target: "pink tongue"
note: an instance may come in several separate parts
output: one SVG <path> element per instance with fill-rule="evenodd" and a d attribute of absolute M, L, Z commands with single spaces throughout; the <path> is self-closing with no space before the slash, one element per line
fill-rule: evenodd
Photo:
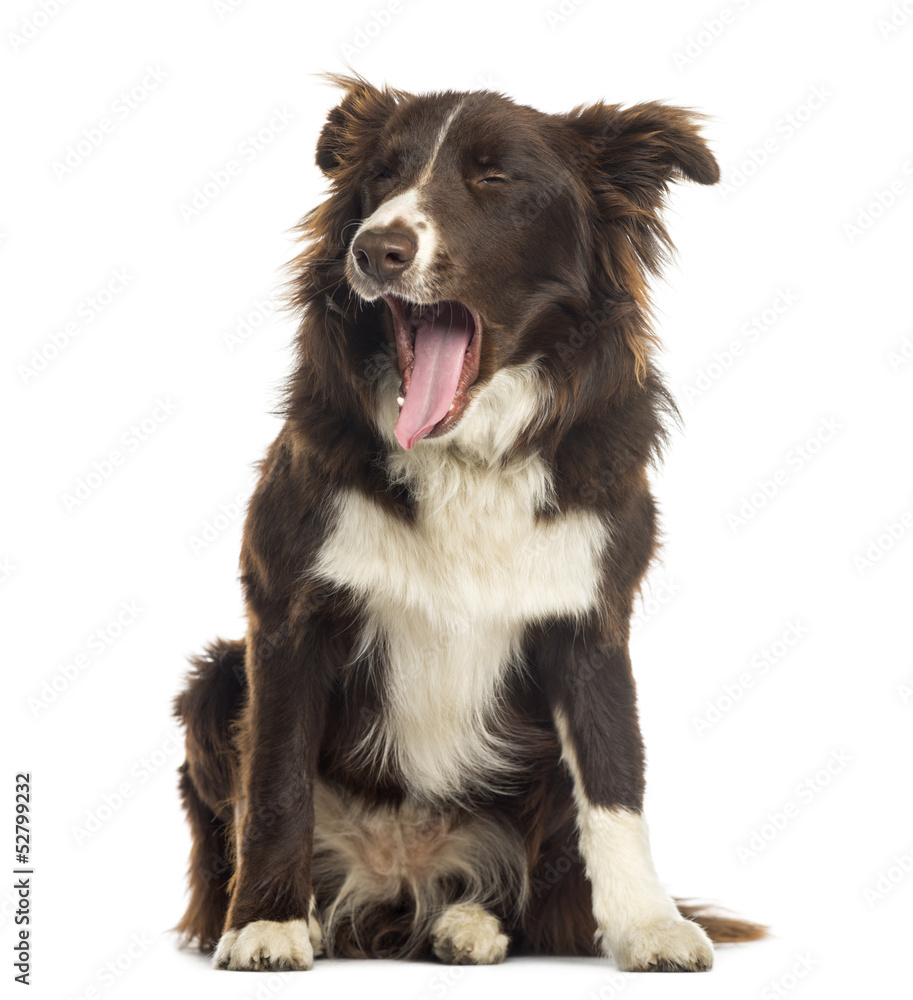
<path fill-rule="evenodd" d="M 427 311 L 417 323 L 414 350 L 414 367 L 404 402 L 394 429 L 395 436 L 404 449 L 409 450 L 435 426 L 447 413 L 452 405 L 463 366 L 464 357 L 473 332 L 471 322 L 464 311 L 444 305 Z"/>

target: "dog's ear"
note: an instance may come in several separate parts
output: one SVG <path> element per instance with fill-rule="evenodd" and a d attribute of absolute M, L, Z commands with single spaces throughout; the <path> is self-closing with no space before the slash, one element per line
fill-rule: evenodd
<path fill-rule="evenodd" d="M 600 171 L 615 185 L 628 191 L 639 203 L 655 201 L 657 194 L 665 191 L 669 181 L 683 178 L 703 184 L 715 184 L 720 178 L 719 165 L 700 134 L 699 125 L 704 116 L 696 112 L 656 102 L 648 102 L 625 108 L 601 103 L 576 108 L 566 116 L 566 123 L 586 140 Z"/>
<path fill-rule="evenodd" d="M 318 139 L 316 154 L 316 164 L 326 174 L 332 177 L 343 167 L 366 156 L 397 103 L 399 92 L 386 88 L 380 89 L 373 86 L 361 77 L 350 77 L 337 74 L 326 74 L 326 78 L 346 91 L 344 98 L 329 114 Z"/>

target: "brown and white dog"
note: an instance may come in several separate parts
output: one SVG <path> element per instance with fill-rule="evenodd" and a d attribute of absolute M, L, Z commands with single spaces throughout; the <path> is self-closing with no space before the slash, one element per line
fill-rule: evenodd
<path fill-rule="evenodd" d="M 627 646 L 633 600 L 656 547 L 656 513 L 646 477 L 675 407 L 654 370 L 646 284 L 671 246 L 659 215 L 669 182 L 680 177 L 711 185 L 720 175 L 690 112 L 661 104 L 580 107 L 564 115 L 544 114 L 491 92 L 411 94 L 336 76 L 346 94 L 321 131 L 316 160 L 333 185 L 328 198 L 301 223 L 307 247 L 293 264 L 293 302 L 301 310 L 297 365 L 288 387 L 285 425 L 266 456 L 246 520 L 241 563 L 249 627 L 245 640 L 217 642 L 199 659 L 176 708 L 188 735 L 180 786 L 193 831 L 189 907 L 178 929 L 228 969 L 309 969 L 316 955 L 434 955 L 447 962 L 494 963 L 515 951 L 612 956 L 624 970 L 703 970 L 712 966 L 712 941 L 758 938 L 762 928 L 675 904 L 656 877 L 642 813 L 644 757 Z"/>

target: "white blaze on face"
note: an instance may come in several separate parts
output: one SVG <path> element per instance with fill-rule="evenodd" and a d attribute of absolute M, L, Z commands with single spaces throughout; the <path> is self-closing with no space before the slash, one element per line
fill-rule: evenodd
<path fill-rule="evenodd" d="M 448 113 L 438 133 L 428 158 L 414 186 L 384 201 L 358 228 L 355 239 L 365 231 L 388 231 L 401 232 L 416 239 L 416 254 L 408 273 L 417 293 L 425 281 L 434 258 L 438 243 L 437 231 L 432 221 L 423 208 L 423 192 L 431 178 L 436 160 L 450 127 L 463 106 L 461 102 Z"/>
<path fill-rule="evenodd" d="M 416 240 L 416 251 L 410 270 L 410 275 L 414 281 L 421 282 L 425 277 L 434 257 L 437 244 L 437 234 L 435 228 L 421 206 L 421 189 L 416 186 L 398 194 L 384 202 L 359 227 L 355 238 L 367 231 L 383 232 L 387 231 L 400 232 Z"/>

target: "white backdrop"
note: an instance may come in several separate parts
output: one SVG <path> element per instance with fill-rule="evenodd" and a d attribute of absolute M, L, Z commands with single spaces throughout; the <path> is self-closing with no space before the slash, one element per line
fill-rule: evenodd
<path fill-rule="evenodd" d="M 307 5 L 286 0 L 166 0 L 142 5 L 103 0 L 12 0 L 2 11 L 3 172 L 0 253 L 4 285 L 2 607 L 8 640 L 2 785 L 7 819 L 0 910 L 4 978 L 14 987 L 13 800 L 15 771 L 30 771 L 33 785 L 32 996 L 78 998 L 337 996 L 444 997 L 549 996 L 815 997 L 878 995 L 909 948 L 913 822 L 910 781 L 913 668 L 908 629 L 913 522 L 910 444 L 913 331 L 909 302 L 913 208 L 913 2 L 696 0 L 647 4 L 398 0 Z M 169 930 L 182 912 L 188 840 L 175 789 L 181 750 L 169 713 L 189 655 L 212 636 L 243 633 L 237 566 L 242 510 L 256 462 L 277 430 L 278 387 L 289 368 L 293 322 L 272 301 L 293 248 L 289 229 L 325 192 L 312 152 L 323 118 L 338 96 L 313 74 L 349 66 L 406 90 L 492 87 L 548 112 L 601 98 L 625 103 L 658 98 L 708 111 L 724 185 L 678 189 L 668 215 L 680 258 L 656 294 L 664 364 L 686 420 L 656 481 L 668 540 L 638 622 L 633 649 L 650 764 L 647 806 L 659 872 L 675 894 L 708 896 L 774 928 L 771 941 L 719 951 L 714 972 L 696 977 L 619 976 L 608 961 L 522 959 L 495 968 L 451 969 L 433 964 L 322 962 L 306 978 L 210 973 L 205 959 L 177 951 Z"/>

